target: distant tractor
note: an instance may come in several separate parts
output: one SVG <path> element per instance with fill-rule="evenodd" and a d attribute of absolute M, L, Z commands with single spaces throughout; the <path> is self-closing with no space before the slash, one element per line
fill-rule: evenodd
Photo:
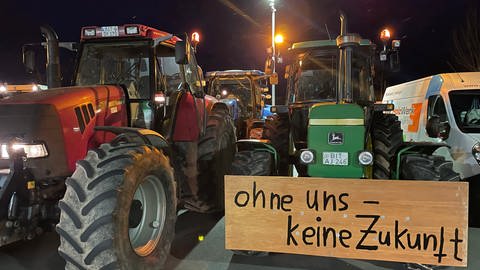
<path fill-rule="evenodd" d="M 276 106 L 272 109 L 280 116 L 265 127 L 272 129 L 264 136 L 273 142 L 280 156 L 280 167 L 285 168 L 292 163 L 300 176 L 307 176 L 333 178 L 417 179 L 438 180 L 457 180 L 459 175 L 452 170 L 452 163 L 439 156 L 430 156 L 436 149 L 446 145 L 435 143 L 403 143 L 399 119 L 391 112 L 393 108 L 392 104 L 376 104 L 373 85 L 375 50 L 375 46 L 370 40 L 362 39 L 359 35 L 347 33 L 346 18 L 341 14 L 341 34 L 334 40 L 320 40 L 295 43 L 290 50 L 292 61 L 288 68 L 287 105 Z M 292 172 L 283 171 L 284 175 Z"/>
<path fill-rule="evenodd" d="M 0 136 L 2 152 L 0 182 L 0 235 L 1 245 L 24 239 L 29 239 L 60 221 L 56 227 L 61 241 L 59 252 L 66 262 L 66 269 L 160 269 L 168 256 L 174 233 L 177 207 L 185 206 L 198 212 L 223 211 L 223 177 L 229 168 L 235 153 L 235 138 L 233 122 L 226 105 L 205 94 L 203 87 L 203 75 L 196 61 L 194 50 L 187 36 L 177 36 L 139 24 L 82 28 L 74 86 L 33 93 L 20 94 L 0 102 Z M 51 33 L 46 36 L 49 51 L 55 52 L 55 35 Z M 57 65 L 48 71 L 50 80 L 58 80 Z M 49 54 L 49 63 L 59 63 L 51 59 L 59 55 Z M 25 57 L 26 65 L 32 67 L 32 59 Z"/>
<path fill-rule="evenodd" d="M 224 71 L 214 71 L 206 73 L 206 79 L 208 83 L 208 94 L 215 97 L 221 101 L 227 103 L 231 109 L 235 123 L 238 139 L 260 139 L 262 134 L 264 120 L 267 116 L 271 115 L 270 110 L 270 105 L 265 105 L 265 100 L 271 97 L 265 93 L 268 93 L 267 80 L 267 76 L 264 72 L 256 70 L 228 70 Z"/>
<path fill-rule="evenodd" d="M 272 97 L 268 93 L 268 75 L 261 71 L 257 70 L 228 70 L 224 71 L 214 71 L 205 73 L 208 84 L 208 94 L 215 97 L 229 106 L 234 119 L 236 129 L 238 152 L 235 157 L 231 173 L 241 175 L 276 175 L 277 171 L 276 162 L 277 158 L 276 153 L 269 141 L 263 140 L 263 135 L 266 118 L 272 116 L 270 109 L 271 105 L 266 105 L 266 101 Z"/>

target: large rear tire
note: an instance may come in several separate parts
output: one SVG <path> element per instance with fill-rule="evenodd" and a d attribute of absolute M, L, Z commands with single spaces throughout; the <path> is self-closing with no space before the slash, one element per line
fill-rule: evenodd
<path fill-rule="evenodd" d="M 228 109 L 224 106 L 215 106 L 208 117 L 205 135 L 200 139 L 198 147 L 199 183 L 199 194 L 206 194 L 206 201 L 215 205 L 215 210 L 220 211 L 224 211 L 224 175 L 228 174 L 236 151 L 236 142 L 235 129 L 232 118 Z"/>
<path fill-rule="evenodd" d="M 395 154 L 398 148 L 403 142 L 403 133 L 397 116 L 392 114 L 383 114 L 383 112 L 375 112 L 374 115 L 373 122 L 372 143 L 374 155 L 373 172 L 373 178 L 378 179 L 392 179 L 392 167 Z"/>
<path fill-rule="evenodd" d="M 78 162 L 76 172 L 66 181 L 67 189 L 64 197 L 59 203 L 61 214 L 57 230 L 60 236 L 59 254 L 66 260 L 66 269 L 161 269 L 167 258 L 174 235 L 176 215 L 176 198 L 174 176 L 169 160 L 163 153 L 154 148 L 134 143 L 117 143 L 115 144 L 104 144 L 94 151 L 89 151 L 86 158 Z"/>
<path fill-rule="evenodd" d="M 285 119 L 277 115 L 275 115 L 266 120 L 262 136 L 263 139 L 268 139 L 273 146 L 276 150 L 278 154 L 278 162 L 277 166 L 278 170 L 278 175 L 285 176 L 289 176 L 289 130 L 288 119 Z"/>

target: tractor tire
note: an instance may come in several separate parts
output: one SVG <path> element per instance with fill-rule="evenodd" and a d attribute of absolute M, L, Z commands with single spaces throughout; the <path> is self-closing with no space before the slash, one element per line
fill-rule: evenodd
<path fill-rule="evenodd" d="M 85 159 L 77 162 L 77 168 L 72 177 L 66 180 L 67 189 L 64 198 L 58 203 L 61 210 L 60 221 L 56 228 L 60 238 L 59 254 L 66 262 L 66 269 L 161 269 L 166 261 L 174 235 L 176 216 L 176 199 L 174 174 L 169 159 L 157 149 L 136 143 L 113 143 L 103 144 L 98 149 L 89 151 Z"/>
<path fill-rule="evenodd" d="M 288 119 L 284 119 L 276 115 L 266 120 L 262 136 L 262 139 L 268 139 L 272 145 L 276 150 L 278 154 L 278 162 L 277 166 L 278 170 L 278 175 L 283 176 L 289 176 L 289 132 Z"/>
<path fill-rule="evenodd" d="M 270 153 L 261 151 L 242 151 L 235 154 L 234 160 L 232 164 L 231 174 L 234 175 L 265 176 L 272 175 L 272 156 Z"/>
<path fill-rule="evenodd" d="M 373 170 L 373 179 L 392 179 L 392 165 L 395 166 L 393 163 L 397 149 L 403 142 L 403 132 L 400 126 L 400 122 L 397 116 L 392 114 L 383 114 L 383 112 L 374 112 L 373 122 L 372 143 L 374 157 Z"/>
<path fill-rule="evenodd" d="M 204 195 L 207 202 L 213 204 L 216 211 L 222 212 L 224 209 L 224 175 L 229 173 L 236 150 L 236 137 L 234 124 L 228 108 L 222 106 L 218 106 L 213 108 L 207 120 L 207 125 L 205 134 L 199 141 L 198 147 L 199 189 L 199 193 Z"/>
<path fill-rule="evenodd" d="M 433 156 L 418 154 L 413 154 L 402 157 L 400 178 L 408 180 L 427 180 L 450 181 L 460 181 L 460 175 L 453 170 L 453 165 L 452 161 L 446 161 L 444 157 L 440 156 L 433 155 Z"/>
<path fill-rule="evenodd" d="M 237 153 L 232 164 L 231 174 L 234 175 L 265 176 L 272 175 L 272 157 L 270 153 L 261 151 L 242 151 Z M 258 257 L 268 256 L 270 254 L 267 252 L 248 250 L 232 250 L 234 254 L 243 256 Z"/>

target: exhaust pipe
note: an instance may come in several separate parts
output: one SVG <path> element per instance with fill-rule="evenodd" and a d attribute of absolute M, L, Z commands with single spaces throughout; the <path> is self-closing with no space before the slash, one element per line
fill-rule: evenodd
<path fill-rule="evenodd" d="M 40 27 L 42 36 L 46 39 L 47 48 L 47 59 L 46 70 L 47 84 L 49 88 L 55 88 L 61 86 L 60 62 L 59 55 L 59 48 L 58 37 L 55 31 L 48 25 L 44 25 Z"/>
<path fill-rule="evenodd" d="M 348 21 L 346 15 L 340 10 L 340 34 L 337 38 L 337 45 L 339 48 L 339 57 L 337 78 L 338 88 L 337 103 L 345 102 L 352 103 L 352 56 L 353 48 L 360 44 L 361 37 L 357 34 L 352 34 L 347 32 L 348 30 L 347 25 Z"/>
<path fill-rule="evenodd" d="M 340 35 L 342 36 L 347 34 L 347 20 L 346 16 L 343 11 L 340 11 L 340 20 L 341 24 Z"/>

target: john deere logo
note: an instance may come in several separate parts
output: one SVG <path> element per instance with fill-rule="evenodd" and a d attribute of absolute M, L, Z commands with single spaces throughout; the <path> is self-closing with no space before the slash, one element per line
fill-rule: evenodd
<path fill-rule="evenodd" d="M 340 132 L 329 132 L 328 135 L 328 143 L 332 145 L 339 145 L 343 144 L 344 140 L 344 134 Z"/>

